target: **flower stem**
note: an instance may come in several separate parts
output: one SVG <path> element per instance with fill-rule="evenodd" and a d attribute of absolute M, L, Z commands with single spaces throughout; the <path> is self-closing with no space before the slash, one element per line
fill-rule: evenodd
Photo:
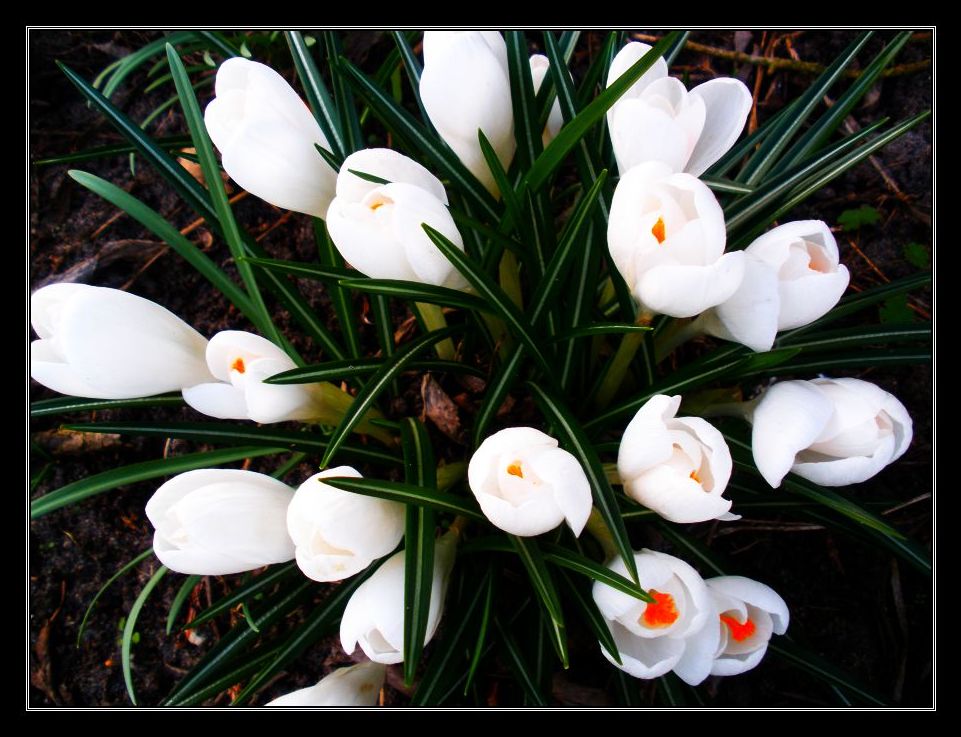
<path fill-rule="evenodd" d="M 665 332 L 659 335 L 659 339 L 655 341 L 655 362 L 659 363 L 670 355 L 679 346 L 696 337 L 703 335 L 700 319 L 688 321 L 674 320 Z"/>
<path fill-rule="evenodd" d="M 519 268 L 516 256 L 512 251 L 505 249 L 501 257 L 499 264 L 499 279 L 500 285 L 504 291 L 511 300 L 519 309 L 523 310 L 523 299 L 522 290 L 519 277 Z"/>
<path fill-rule="evenodd" d="M 626 373 L 637 352 L 640 348 L 647 336 L 647 332 L 628 332 L 623 335 L 620 344 L 600 385 L 595 398 L 595 405 L 597 409 L 604 409 L 613 398 L 623 382 Z M 648 312 L 642 312 L 637 316 L 636 324 L 642 326 L 649 326 L 654 316 Z"/>
<path fill-rule="evenodd" d="M 354 400 L 353 397 L 329 382 L 321 382 L 311 385 L 317 399 L 318 411 L 317 416 L 312 419 L 318 423 L 337 426 Z M 393 445 L 396 441 L 395 435 L 385 428 L 371 423 L 370 420 L 382 418 L 380 412 L 372 408 L 366 413 L 361 421 L 355 426 L 354 431 L 360 433 L 370 435 L 388 445 Z"/>
<path fill-rule="evenodd" d="M 415 302 L 413 306 L 414 311 L 425 330 L 429 332 L 447 327 L 447 322 L 442 310 L 438 305 L 420 302 Z M 446 338 L 434 344 L 438 358 L 445 360 L 453 360 L 455 356 L 455 349 L 452 339 Z"/>
<path fill-rule="evenodd" d="M 593 507 L 585 528 L 597 541 L 601 546 L 604 552 L 606 560 L 610 560 L 619 557 L 619 553 L 610 531 L 603 519 L 598 509 Z"/>

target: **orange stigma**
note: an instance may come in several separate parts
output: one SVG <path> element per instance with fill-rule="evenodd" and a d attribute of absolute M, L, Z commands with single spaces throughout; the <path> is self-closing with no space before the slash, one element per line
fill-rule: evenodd
<path fill-rule="evenodd" d="M 752 636 L 756 630 L 756 626 L 749 618 L 743 623 L 738 622 L 734 617 L 725 614 L 721 614 L 720 619 L 729 629 L 731 637 L 737 642 L 741 642 Z"/>
<path fill-rule="evenodd" d="M 376 202 L 372 205 L 370 209 L 374 211 L 375 211 L 386 203 L 380 201 L 380 202 Z"/>
<path fill-rule="evenodd" d="M 695 470 L 691 472 L 689 477 L 695 481 L 696 483 L 700 484 L 702 483 L 700 478 L 698 475 L 696 470 Z"/>
<path fill-rule="evenodd" d="M 657 240 L 659 244 L 663 243 L 666 237 L 664 220 L 660 216 L 653 226 L 651 231 Z"/>
<path fill-rule="evenodd" d="M 231 369 L 236 371 L 241 374 L 245 373 L 245 363 L 242 357 L 237 357 L 231 365 Z"/>
<path fill-rule="evenodd" d="M 520 462 L 515 462 L 510 464 L 507 468 L 507 473 L 515 476 L 520 478 L 524 478 L 524 476 Z"/>
<path fill-rule="evenodd" d="M 679 615 L 673 597 L 669 594 L 650 589 L 648 593 L 655 599 L 655 603 L 649 603 L 644 611 L 642 616 L 644 624 L 650 628 L 662 628 L 670 626 L 678 619 Z"/>

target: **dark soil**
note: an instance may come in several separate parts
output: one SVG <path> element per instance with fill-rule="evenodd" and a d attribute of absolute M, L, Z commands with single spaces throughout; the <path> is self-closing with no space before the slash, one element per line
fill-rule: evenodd
<path fill-rule="evenodd" d="M 736 525 L 691 527 L 691 533 L 729 559 L 737 572 L 772 584 L 790 604 L 792 638 L 851 674 L 893 706 L 932 705 L 933 581 L 883 550 L 799 516 L 758 515 Z M 122 620 L 158 564 L 152 556 L 103 592 L 77 645 L 78 628 L 89 603 L 110 575 L 151 544 L 152 532 L 142 509 L 157 485 L 147 482 L 105 493 L 29 523 L 31 706 L 128 706 L 120 665 Z M 65 279 L 125 289 L 163 304 L 208 336 L 224 328 L 252 329 L 228 303 L 136 223 L 65 176 L 71 166 L 93 172 L 135 194 L 181 228 L 196 218 L 143 160 L 120 155 L 69 165 L 32 166 L 30 180 L 30 289 Z M 928 120 L 820 192 L 790 214 L 790 219 L 819 218 L 836 225 L 843 212 L 865 205 L 875 208 L 881 221 L 837 236 L 856 291 L 924 269 L 905 255 L 909 243 L 932 257 L 932 127 Z M 53 62 L 60 59 L 89 80 L 110 63 L 158 36 L 158 32 L 36 31 L 30 32 L 30 153 L 32 161 L 120 141 L 107 122 L 87 106 Z M 888 502 L 884 519 L 930 550 L 932 538 L 932 374 L 929 364 L 842 372 L 874 381 L 899 396 L 914 418 L 914 442 L 906 455 L 871 482 L 841 490 L 859 503 Z M 47 468 L 34 497 L 95 473 L 126 464 L 204 449 L 195 443 L 123 436 L 99 441 L 54 433 L 62 423 L 90 421 L 86 415 L 32 421 L 31 475 Z M 184 577 L 172 573 L 164 578 L 138 619 L 133 675 L 140 704 L 156 705 L 218 636 L 214 628 L 202 628 L 191 640 L 183 633 L 164 634 L 166 613 Z M 839 704 L 829 687 L 773 656 L 744 676 L 710 680 L 697 691 L 707 705 L 815 707 Z M 685 49 L 672 66 L 672 74 L 689 76 L 689 85 L 718 74 L 740 76 L 756 93 L 760 123 L 802 92 L 813 75 L 789 70 L 758 72 L 759 67 Z M 853 38 L 853 32 L 809 31 L 797 34 L 728 33 L 695 32 L 690 40 L 710 46 L 829 64 Z M 247 197 L 235 205 L 236 215 L 274 257 L 308 261 L 316 258 L 310 221 Z M 861 128 L 882 117 L 901 120 L 932 107 L 931 67 L 884 79 L 851 117 Z M 557 704 L 611 704 L 610 674 L 592 642 L 573 643 L 578 665 L 553 682 Z M 432 437 L 440 455 L 461 458 L 456 409 L 442 400 L 452 396 L 467 427 L 478 387 L 447 377 L 423 389 L 438 404 Z M 332 666 L 350 661 L 333 637 L 316 644 L 254 700 L 256 704 L 314 682 Z M 138 121 L 173 93 L 170 84 L 148 94 L 143 69 L 121 86 L 113 100 Z M 350 37 L 346 50 L 358 64 L 387 52 L 391 40 L 372 31 Z M 904 303 L 885 304 L 882 318 L 928 319 L 932 304 L 930 291 L 921 291 Z M 183 609 L 188 616 L 225 592 L 239 577 L 204 579 Z M 423 411 L 421 376 L 409 376 L 392 409 L 399 416 Z M 190 409 L 98 412 L 96 419 L 198 419 Z M 919 34 L 900 54 L 897 65 L 932 60 L 931 34 Z M 231 268 L 227 248 L 201 226 L 189 234 L 218 263 Z M 186 129 L 175 105 L 150 125 L 155 136 L 182 134 Z M 519 395 L 505 422 L 538 422 L 530 403 Z M 306 281 L 299 284 L 321 314 L 330 314 L 322 287 Z M 893 34 L 882 31 L 859 56 L 865 65 Z M 282 69 L 290 65 L 285 45 L 279 40 L 270 53 Z M 294 485 L 314 470 L 306 462 L 285 477 Z M 303 340 L 297 344 L 308 359 L 320 359 L 320 349 Z M 32 382 L 31 400 L 56 396 Z M 403 692 L 388 688 L 387 703 L 405 703 Z M 654 684 L 638 683 L 643 700 L 654 698 Z M 642 544 L 668 550 L 655 531 Z M 366 345 L 376 345 L 368 320 L 363 335 Z M 393 322 L 400 329 L 408 315 L 398 309 Z M 208 703 L 224 706 L 230 699 L 223 693 Z M 251 469 L 272 470 L 256 460 Z M 507 691 L 498 704 L 512 705 Z M 317 586 L 320 600 L 330 588 Z M 201 105 L 212 93 L 202 89 Z"/>

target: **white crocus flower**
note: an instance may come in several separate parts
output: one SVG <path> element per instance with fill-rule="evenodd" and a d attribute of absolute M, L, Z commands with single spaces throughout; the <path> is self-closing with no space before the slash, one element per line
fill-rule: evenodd
<path fill-rule="evenodd" d="M 216 80 L 216 97 L 205 109 L 205 124 L 212 140 L 221 153 L 224 169 L 238 184 L 249 192 L 279 207 L 323 218 L 334 193 L 336 173 L 317 151 L 314 144 L 330 149 L 328 141 L 305 103 L 284 79 L 274 70 L 260 63 L 237 57 L 225 61 L 218 70 Z"/>
<path fill-rule="evenodd" d="M 681 402 L 681 396 L 655 395 L 643 405 L 625 429 L 618 452 L 618 472 L 627 495 L 671 521 L 679 523 L 691 523 L 727 517 L 732 502 L 722 496 L 732 472 L 731 454 L 721 433 L 704 419 L 696 417 L 675 417 Z"/>
<path fill-rule="evenodd" d="M 764 657 L 772 634 L 784 635 L 789 625 L 789 611 L 783 599 L 769 586 L 748 578 L 739 576 L 722 576 L 705 580 L 714 606 L 716 619 L 689 640 L 684 656 L 674 669 L 675 673 L 690 685 L 698 685 L 709 675 L 726 676 L 739 674 L 755 668 Z"/>
<path fill-rule="evenodd" d="M 376 705 L 386 677 L 386 668 L 383 664 L 367 661 L 352 666 L 339 668 L 333 671 L 316 684 L 281 696 L 267 703 L 268 707 L 368 707 Z"/>
<path fill-rule="evenodd" d="M 691 317 L 730 298 L 741 284 L 744 272 L 744 254 L 740 252 L 725 253 L 726 235 L 723 211 L 708 187 L 691 175 L 672 173 L 670 167 L 660 162 L 649 162 L 634 167 L 621 178 L 614 192 L 608 224 L 608 246 L 615 265 L 644 311 L 676 317 Z"/>
<path fill-rule="evenodd" d="M 163 564 L 177 572 L 196 575 L 225 575 L 253 570 L 266 565 L 288 561 L 294 557 L 294 545 L 287 532 L 286 513 L 294 492 L 291 488 L 267 475 L 243 470 L 201 469 L 180 474 L 158 488 L 146 505 L 146 515 L 155 529 L 154 552 Z"/>
<path fill-rule="evenodd" d="M 347 604 L 341 619 L 340 636 L 343 648 L 349 654 L 353 653 L 358 643 L 368 658 L 379 663 L 394 664 L 403 661 L 404 627 L 405 571 L 406 551 L 401 550 L 383 563 L 353 594 Z M 453 566 L 458 533 L 450 531 L 435 542 L 432 587 L 424 645 L 433 637 L 440 621 L 450 573 Z"/>
<path fill-rule="evenodd" d="M 549 531 L 566 521 L 576 537 L 580 535 L 590 515 L 592 502 L 590 486 L 583 469 L 573 455 L 558 447 L 557 440 L 533 428 L 515 427 L 502 430 L 486 438 L 471 458 L 468 468 L 468 482 L 484 514 L 495 526 L 514 535 L 533 536 Z"/>
<path fill-rule="evenodd" d="M 776 489 L 789 471 L 824 486 L 839 486 L 866 481 L 907 451 L 913 436 L 913 423 L 906 409 L 896 397 L 871 383 L 853 378 L 821 378 L 809 381 L 785 381 L 774 384 L 761 397 L 753 411 L 752 451 L 757 468 L 768 483 Z"/>
<path fill-rule="evenodd" d="M 242 331 L 222 331 L 214 336 L 207 345 L 206 358 L 210 373 L 219 381 L 199 384 L 183 390 L 184 399 L 191 407 L 208 416 L 224 419 L 249 419 L 259 423 L 272 423 L 290 420 L 315 420 L 326 415 L 325 398 L 317 384 L 277 385 L 264 384 L 263 380 L 276 374 L 296 368 L 296 364 L 279 348 L 265 338 Z"/>
<path fill-rule="evenodd" d="M 46 387 L 65 394 L 88 398 L 124 399 L 148 396 L 180 389 L 212 378 L 205 364 L 206 339 L 170 311 L 151 301 L 120 290 L 64 282 L 41 288 L 30 296 L 31 323 L 39 338 L 30 345 L 30 376 Z"/>
<path fill-rule="evenodd" d="M 838 303 L 849 282 L 849 271 L 839 261 L 839 253 L 836 240 L 824 221 L 797 221 L 784 224 L 759 237 L 746 250 L 745 276 L 739 289 L 731 298 L 698 318 L 698 327 L 708 334 L 742 343 L 756 351 L 770 351 L 777 332 L 804 326 L 823 316 Z"/>
<path fill-rule="evenodd" d="M 542 142 L 545 149 L 557 135 L 563 124 L 563 120 L 559 100 L 555 99 L 549 114 L 548 120 L 542 133 Z M 531 70 L 534 93 L 538 93 L 546 77 L 550 72 L 550 62 L 546 56 L 539 54 L 531 55 L 529 62 Z"/>
<path fill-rule="evenodd" d="M 393 550 L 403 537 L 405 524 L 405 506 L 399 503 L 344 491 L 322 483 L 327 478 L 361 478 L 361 474 L 351 467 L 344 466 L 326 470 L 310 477 L 299 486 L 287 511 L 287 529 L 296 546 L 296 562 L 305 575 L 316 581 L 338 581 L 354 575 Z"/>
<path fill-rule="evenodd" d="M 618 169 L 622 176 L 633 167 L 649 161 L 661 161 L 675 171 L 699 176 L 733 146 L 745 124 L 753 102 L 751 93 L 741 81 L 731 78 L 719 78 L 707 81 L 688 91 L 680 81 L 667 75 L 667 65 L 661 57 L 608 111 L 608 122 Z M 621 49 L 613 61 L 608 77 L 608 87 L 652 48 L 640 42 L 631 42 Z"/>
<path fill-rule="evenodd" d="M 345 260 L 368 277 L 407 280 L 459 289 L 466 287 L 467 282 L 432 242 L 421 227 L 425 222 L 463 250 L 463 240 L 447 208 L 447 194 L 438 179 L 415 161 L 387 149 L 368 149 L 351 155 L 345 161 L 337 178 L 337 194 L 327 213 L 327 226 L 332 240 Z M 390 183 L 377 184 L 356 175 L 352 171 L 372 175 Z"/>
<path fill-rule="evenodd" d="M 600 582 L 594 582 L 593 597 L 614 638 L 622 664 L 618 665 L 605 649 L 601 649 L 606 658 L 617 667 L 635 677 L 649 679 L 661 676 L 674 668 L 681 659 L 691 638 L 705 627 L 714 612 L 708 589 L 699 574 L 684 561 L 666 554 L 645 549 L 634 554 L 640 584 L 657 602 L 649 604 Z M 617 558 L 607 566 L 620 575 L 629 576 L 623 559 Z"/>
<path fill-rule="evenodd" d="M 426 31 L 423 40 L 424 65 L 419 87 L 420 96 L 431 123 L 469 171 L 493 194 L 498 194 L 493 176 L 480 147 L 478 131 L 482 129 L 505 171 L 509 166 L 516 148 L 506 45 L 500 33 L 495 31 Z"/>

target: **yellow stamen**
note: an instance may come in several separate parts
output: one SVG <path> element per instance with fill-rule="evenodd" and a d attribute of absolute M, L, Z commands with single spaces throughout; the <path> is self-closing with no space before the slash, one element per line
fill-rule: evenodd
<path fill-rule="evenodd" d="M 509 465 L 507 469 L 508 474 L 516 476 L 520 478 L 524 478 L 524 476 L 520 462 L 514 462 Z"/>
<path fill-rule="evenodd" d="M 690 473 L 690 478 L 694 480 L 696 483 L 700 484 L 702 483 L 700 478 L 698 475 L 696 470 L 695 470 Z"/>

